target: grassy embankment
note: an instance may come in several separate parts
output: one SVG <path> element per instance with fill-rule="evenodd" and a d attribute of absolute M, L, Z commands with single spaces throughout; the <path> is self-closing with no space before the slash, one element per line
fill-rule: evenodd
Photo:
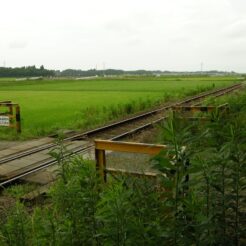
<path fill-rule="evenodd" d="M 185 96 L 197 92 L 215 87 L 225 86 L 241 80 L 240 78 L 226 77 L 163 77 L 159 78 L 145 77 L 134 77 L 136 78 L 106 79 L 84 80 L 79 81 L 69 80 L 15 81 L 15 79 L 0 79 L 0 100 L 11 100 L 20 104 L 21 108 L 22 130 L 21 136 L 17 136 L 12 129 L 0 128 L 0 135 L 1 139 L 25 139 L 39 136 L 43 136 L 54 132 L 59 129 L 84 129 L 89 128 L 137 111 L 147 109 L 164 101 Z"/>
<path fill-rule="evenodd" d="M 0 245 L 7 245 L 170 245 L 245 245 L 245 210 L 246 172 L 245 164 L 246 160 L 246 117 L 246 93 L 229 99 L 230 113 L 225 115 L 215 113 L 207 116 L 212 118 L 206 122 L 180 120 L 172 115 L 164 124 L 160 135 L 163 143 L 170 147 L 151 160 L 151 165 L 161 173 L 166 175 L 159 176 L 156 180 L 130 177 L 118 176 L 109 180 L 107 184 L 102 183 L 97 177 L 94 163 L 84 161 L 77 157 L 66 162 L 60 162 L 60 177 L 48 193 L 48 206 L 37 206 L 30 213 L 30 206 L 26 207 L 18 199 L 21 195 L 22 190 L 18 186 L 7 189 L 6 193 L 14 194 L 18 201 L 0 224 Z M 217 103 L 222 103 L 221 98 Z"/>

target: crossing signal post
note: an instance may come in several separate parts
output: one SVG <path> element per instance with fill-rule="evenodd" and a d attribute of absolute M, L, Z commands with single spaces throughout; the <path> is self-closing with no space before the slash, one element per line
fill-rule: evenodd
<path fill-rule="evenodd" d="M 0 108 L 2 112 L 0 112 L 0 126 L 12 128 L 14 128 L 16 129 L 17 133 L 21 133 L 21 121 L 20 110 L 20 106 L 17 104 L 10 101 L 1 101 L 0 104 Z"/>

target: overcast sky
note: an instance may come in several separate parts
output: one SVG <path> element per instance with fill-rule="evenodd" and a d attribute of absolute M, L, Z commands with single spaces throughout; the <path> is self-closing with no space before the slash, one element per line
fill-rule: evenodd
<path fill-rule="evenodd" d="M 51 69 L 63 69 L 68 68 L 85 69 L 94 68 L 103 69 L 103 62 L 106 68 L 136 69 L 187 70 L 200 70 L 202 61 L 204 70 L 213 69 L 242 72 L 246 72 L 246 0 L 114 0 L 1 0 L 0 11 L 0 66 L 9 66 L 42 65 Z"/>

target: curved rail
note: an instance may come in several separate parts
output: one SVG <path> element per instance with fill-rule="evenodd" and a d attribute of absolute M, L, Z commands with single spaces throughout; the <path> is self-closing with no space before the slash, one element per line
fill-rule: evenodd
<path fill-rule="evenodd" d="M 144 117 L 159 113 L 170 108 L 175 105 L 180 105 L 189 103 L 197 100 L 202 99 L 208 96 L 214 96 L 216 97 L 221 96 L 232 91 L 240 88 L 242 85 L 241 83 L 232 86 L 208 92 L 202 93 L 196 96 L 193 96 L 187 99 L 185 99 L 177 103 L 172 104 L 158 109 L 147 112 L 134 117 L 111 124 L 92 130 L 66 138 L 64 141 L 75 140 L 85 137 L 88 137 L 88 135 L 93 135 L 96 133 L 122 125 L 126 123 L 129 123 L 135 120 L 144 118 Z M 30 169 L 18 175 L 0 183 L 0 186 L 4 186 L 13 182 L 19 179 L 39 171 L 48 167 L 55 164 L 57 161 L 53 159 L 44 161 L 44 162 L 34 168 L 30 168 Z M 15 155 L 0 160 L 0 164 L 4 163 L 30 155 L 50 148 L 57 145 L 53 143 L 51 144 L 47 144 Z M 166 116 L 163 116 L 155 120 L 136 128 L 127 131 L 110 138 L 110 140 L 117 140 L 130 135 L 137 132 L 150 127 L 166 118 Z M 94 147 L 94 144 L 84 147 L 77 147 L 73 149 L 63 157 L 66 158 L 76 154 L 80 154 L 86 152 Z"/>
<path fill-rule="evenodd" d="M 235 84 L 231 86 L 220 89 L 218 89 L 211 91 L 198 94 L 198 95 L 187 98 L 176 103 L 170 104 L 170 105 L 153 110 L 146 112 L 136 116 L 132 117 L 110 124 L 91 130 L 65 138 L 63 142 L 69 141 L 76 140 L 89 137 L 89 136 L 94 135 L 99 132 L 105 131 L 109 129 L 111 129 L 115 127 L 118 127 L 124 124 L 133 122 L 134 121 L 157 114 L 165 110 L 167 110 L 176 105 L 186 104 L 194 101 L 199 100 L 208 96 L 214 96 L 216 97 L 221 96 L 234 90 L 239 89 L 242 85 L 242 83 L 238 83 L 240 84 Z M 56 146 L 56 143 L 49 143 L 51 144 L 46 144 L 12 155 L 11 156 L 0 159 L 0 164 L 3 164 L 23 157 L 51 148 Z"/>

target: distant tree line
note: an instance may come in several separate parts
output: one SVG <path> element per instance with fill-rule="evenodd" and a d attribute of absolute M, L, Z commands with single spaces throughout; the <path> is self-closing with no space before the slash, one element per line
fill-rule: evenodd
<path fill-rule="evenodd" d="M 67 76 L 72 77 L 81 77 L 100 76 L 111 76 L 130 75 L 153 75 L 153 71 L 142 70 L 128 71 L 121 70 L 115 69 L 98 70 L 94 69 L 87 70 L 83 70 L 65 69 L 67 70 L 60 71 L 56 71 L 56 75 L 58 76 L 62 76 L 67 77 Z"/>
<path fill-rule="evenodd" d="M 133 75 L 146 76 L 153 76 L 158 75 L 163 76 L 167 75 L 174 76 L 172 75 L 185 76 L 197 76 L 222 75 L 235 75 L 236 73 L 232 71 L 230 72 L 219 71 L 215 70 L 207 71 L 202 71 L 204 72 L 199 71 L 187 72 L 189 71 L 180 72 L 172 71 L 150 70 L 134 70 L 130 71 L 114 69 L 97 70 L 95 69 L 85 70 L 65 69 L 67 70 L 59 71 L 55 71 L 56 76 L 65 77 L 81 77 L 102 76 L 118 76 L 125 75 L 123 76 L 129 75 L 129 76 Z"/>
<path fill-rule="evenodd" d="M 0 67 L 0 77 L 34 77 L 45 76 L 43 77 L 50 76 L 54 76 L 55 74 L 56 73 L 52 70 L 45 69 L 43 65 L 39 67 L 41 68 L 36 68 L 36 66 L 17 67 L 16 68 L 6 67 Z"/>
<path fill-rule="evenodd" d="M 10 67 L 0 67 L 0 77 L 40 77 L 38 76 L 47 77 L 53 76 L 62 77 L 86 77 L 101 76 L 99 77 L 108 76 L 125 76 L 129 75 L 130 76 L 163 76 L 195 76 L 200 75 L 198 76 L 220 75 L 233 75 L 237 74 L 233 72 L 226 72 L 213 70 L 209 71 L 179 72 L 171 71 L 151 70 L 134 70 L 130 71 L 115 69 L 107 69 L 103 70 L 91 69 L 87 70 L 73 69 L 68 69 L 60 71 L 61 70 L 51 70 L 45 69 L 43 65 L 39 67 L 41 68 L 36 68 L 36 66 L 28 66 L 12 68 Z"/>

